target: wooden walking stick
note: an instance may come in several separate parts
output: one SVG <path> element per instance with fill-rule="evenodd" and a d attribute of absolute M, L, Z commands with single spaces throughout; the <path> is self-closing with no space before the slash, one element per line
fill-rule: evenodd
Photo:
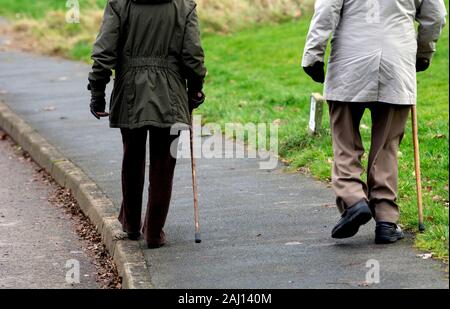
<path fill-rule="evenodd" d="M 190 131 L 190 138 L 191 158 L 192 180 L 193 185 L 194 207 L 195 232 L 195 242 L 197 243 L 201 243 L 201 238 L 199 221 L 199 217 L 198 194 L 197 187 L 196 168 L 196 164 L 194 154 L 194 126 L 193 115 L 191 112 L 191 119 L 192 119 Z"/>
<path fill-rule="evenodd" d="M 419 220 L 419 231 L 423 232 L 425 229 L 423 211 L 422 185 L 421 180 L 420 154 L 419 149 L 418 127 L 417 108 L 416 106 L 413 106 L 411 110 L 412 112 L 412 120 L 413 140 L 414 148 L 415 170 L 416 177 L 417 195 L 418 212 Z"/>

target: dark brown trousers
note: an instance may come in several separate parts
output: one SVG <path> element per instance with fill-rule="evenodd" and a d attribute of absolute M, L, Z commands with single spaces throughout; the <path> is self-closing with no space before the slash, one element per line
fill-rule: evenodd
<path fill-rule="evenodd" d="M 337 205 L 341 213 L 358 202 L 364 199 L 368 201 L 372 209 L 376 221 L 382 221 L 396 223 L 399 218 L 399 209 L 397 203 L 398 161 L 397 157 L 400 143 L 404 135 L 405 127 L 411 107 L 376 102 L 372 103 L 352 103 L 329 101 L 330 121 L 333 140 L 334 160 L 332 180 L 332 185 L 337 197 Z M 365 151 L 360 133 L 360 122 L 366 109 L 370 110 L 372 119 L 371 142 L 367 171 L 367 182 L 363 181 L 360 176 L 365 172 L 361 161 Z"/>
<path fill-rule="evenodd" d="M 124 231 L 130 233 L 138 233 L 142 229 L 145 239 L 149 245 L 160 245 L 165 243 L 165 235 L 163 230 L 166 220 L 170 204 L 176 159 L 171 154 L 171 146 L 178 136 L 170 135 L 170 129 L 164 129 L 153 127 L 147 127 L 138 129 L 121 129 L 124 150 L 122 172 L 122 183 L 123 201 L 120 213 L 119 220 L 122 224 Z M 149 195 L 147 211 L 143 224 L 141 222 L 143 192 L 145 179 L 146 161 L 147 133 L 149 132 L 150 138 L 150 176 Z"/>

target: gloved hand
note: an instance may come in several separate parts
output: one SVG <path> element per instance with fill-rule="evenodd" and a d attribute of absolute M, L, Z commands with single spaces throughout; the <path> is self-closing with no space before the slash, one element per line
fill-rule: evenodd
<path fill-rule="evenodd" d="M 190 111 L 193 111 L 195 109 L 196 109 L 205 102 L 206 97 L 203 91 L 196 91 L 192 93 L 190 92 L 188 93 L 189 101 L 189 107 Z"/>
<path fill-rule="evenodd" d="M 427 70 L 430 66 L 430 60 L 425 58 L 418 58 L 416 61 L 416 71 L 418 72 L 422 72 Z"/>
<path fill-rule="evenodd" d="M 108 115 L 110 114 L 105 112 L 106 106 L 105 94 L 105 90 L 106 86 L 104 86 L 100 85 L 100 87 L 96 87 L 94 88 L 91 83 L 88 86 L 88 90 L 91 91 L 91 95 L 90 110 L 94 117 L 100 120 L 101 118 L 110 116 Z"/>
<path fill-rule="evenodd" d="M 91 100 L 90 107 L 91 112 L 95 118 L 99 119 L 99 120 L 104 117 L 108 117 L 109 113 L 105 113 L 106 105 L 105 97 L 98 97 L 92 96 Z"/>
<path fill-rule="evenodd" d="M 316 62 L 311 66 L 307 67 L 303 67 L 304 70 L 315 82 L 320 83 L 324 83 L 325 79 L 324 64 L 323 62 Z"/>

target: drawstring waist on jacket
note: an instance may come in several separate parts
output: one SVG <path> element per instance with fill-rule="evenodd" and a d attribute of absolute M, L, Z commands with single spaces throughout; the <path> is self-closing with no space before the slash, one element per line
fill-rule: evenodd
<path fill-rule="evenodd" d="M 156 57 L 136 57 L 134 58 L 128 58 L 122 62 L 121 68 L 126 70 L 132 68 L 134 69 L 139 68 L 154 68 L 164 70 L 169 70 L 183 77 L 182 71 L 179 65 L 170 61 L 166 58 Z"/>

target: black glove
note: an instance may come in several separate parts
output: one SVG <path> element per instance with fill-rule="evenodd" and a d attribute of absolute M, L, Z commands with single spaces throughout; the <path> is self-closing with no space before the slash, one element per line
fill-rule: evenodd
<path fill-rule="evenodd" d="M 425 58 L 418 58 L 416 61 L 416 71 L 418 72 L 422 72 L 427 70 L 430 66 L 430 60 Z"/>
<path fill-rule="evenodd" d="M 204 91 L 198 91 L 191 93 L 190 91 L 188 95 L 189 99 L 189 108 L 191 111 L 198 108 L 198 107 L 204 103 L 206 98 L 204 93 L 202 92 Z"/>
<path fill-rule="evenodd" d="M 323 62 L 316 62 L 311 66 L 307 67 L 303 67 L 304 70 L 315 82 L 320 83 L 324 83 L 325 79 L 324 64 Z"/>
<path fill-rule="evenodd" d="M 91 91 L 91 95 L 90 110 L 93 116 L 98 119 L 109 116 L 110 115 L 105 112 L 106 106 L 105 93 L 106 85 L 102 84 L 96 84 L 91 82 L 88 86 L 88 90 Z"/>
<path fill-rule="evenodd" d="M 105 112 L 106 106 L 106 101 L 104 96 L 102 97 L 93 97 L 95 96 L 91 97 L 90 110 L 94 117 L 98 119 L 99 119 L 102 117 L 110 116 Z"/>

